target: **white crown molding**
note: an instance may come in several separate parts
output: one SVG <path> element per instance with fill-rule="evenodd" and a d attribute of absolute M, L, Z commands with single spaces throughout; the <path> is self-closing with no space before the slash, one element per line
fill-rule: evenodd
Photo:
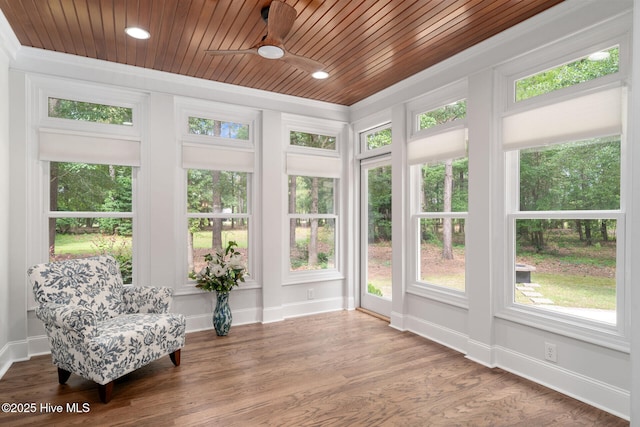
<path fill-rule="evenodd" d="M 17 53 L 21 47 L 18 40 L 1 10 L 0 11 L 0 51 L 5 52 L 10 59 L 15 60 Z"/>
<path fill-rule="evenodd" d="M 213 100 L 224 103 L 300 114 L 307 114 L 332 120 L 348 121 L 349 107 L 341 105 L 239 86 L 133 66 L 28 47 L 21 47 L 15 59 L 14 69 L 25 72 L 108 85 L 114 85 L 142 91 L 173 94 L 188 97 Z"/>

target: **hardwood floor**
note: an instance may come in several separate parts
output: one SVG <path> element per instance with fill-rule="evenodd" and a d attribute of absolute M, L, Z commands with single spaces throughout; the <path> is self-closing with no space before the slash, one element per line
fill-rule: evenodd
<path fill-rule="evenodd" d="M 489 369 L 466 359 L 459 353 L 410 333 L 397 331 L 381 320 L 356 311 L 342 311 L 288 320 L 280 323 L 233 326 L 228 337 L 217 337 L 212 330 L 188 334 L 180 366 L 175 368 L 168 356 L 116 381 L 111 403 L 100 404 L 96 385 L 73 374 L 64 387 L 57 383 L 57 370 L 46 355 L 14 364 L 0 381 L 0 402 L 36 404 L 36 414 L 0 413 L 0 425 L 58 425 L 249 426 L 596 426 L 627 426 L 629 422 L 499 369 Z M 46 413 L 47 403 L 51 409 L 61 404 L 62 413 Z M 78 411 L 83 413 L 69 412 L 75 402 Z"/>

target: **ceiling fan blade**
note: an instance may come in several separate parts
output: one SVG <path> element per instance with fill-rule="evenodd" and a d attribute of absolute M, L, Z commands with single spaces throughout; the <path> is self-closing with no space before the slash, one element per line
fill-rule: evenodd
<path fill-rule="evenodd" d="M 325 68 L 323 64 L 315 60 L 305 57 L 285 52 L 283 59 L 284 61 L 297 68 L 311 73 L 322 70 Z"/>
<path fill-rule="evenodd" d="M 292 28 L 297 15 L 295 8 L 281 1 L 273 0 L 269 7 L 267 22 L 267 39 L 271 40 L 276 45 L 281 45 L 284 39 L 288 34 Z"/>
<path fill-rule="evenodd" d="M 204 52 L 210 55 L 224 55 L 245 54 L 257 54 L 257 48 L 253 47 L 255 48 L 236 50 L 207 50 Z"/>

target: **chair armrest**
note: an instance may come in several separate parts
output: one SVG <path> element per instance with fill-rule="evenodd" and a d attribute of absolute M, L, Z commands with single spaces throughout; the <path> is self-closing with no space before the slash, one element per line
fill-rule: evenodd
<path fill-rule="evenodd" d="M 134 313 L 168 313 L 171 304 L 173 295 L 173 289 L 166 287 L 153 287 L 145 286 L 141 287 L 133 286 L 125 286 L 123 290 L 123 298 L 124 312 L 129 314 Z"/>
<path fill-rule="evenodd" d="M 36 308 L 35 312 L 37 317 L 44 322 L 46 326 L 54 326 L 69 331 L 75 332 L 82 337 L 91 338 L 97 335 L 97 323 L 96 314 L 88 308 L 78 306 L 50 303 L 45 303 Z"/>

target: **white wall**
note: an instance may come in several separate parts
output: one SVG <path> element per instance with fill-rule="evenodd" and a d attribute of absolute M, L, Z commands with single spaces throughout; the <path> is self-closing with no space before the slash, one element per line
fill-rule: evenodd
<path fill-rule="evenodd" d="M 9 58 L 6 52 L 2 47 L 2 38 L 0 38 L 0 376 L 4 371 L 9 361 L 3 359 L 3 355 L 9 352 L 5 350 L 9 342 L 9 327 L 10 323 L 9 314 L 9 253 L 10 249 L 9 236 L 9 192 L 10 186 L 9 163 L 9 80 Z"/>
<path fill-rule="evenodd" d="M 631 292 L 631 339 L 632 343 L 631 350 L 631 400 L 636 403 L 631 405 L 631 419 L 633 425 L 640 425 L 640 384 L 640 286 L 640 265 L 636 262 L 632 263 L 630 275 L 635 280 Z M 635 197 L 631 204 L 632 214 L 635 219 L 632 224 L 631 252 L 636 261 L 640 252 L 640 223 L 638 219 L 640 211 L 640 197 Z M 630 154 L 634 165 L 640 165 L 640 121 L 634 119 L 630 126 L 630 134 L 634 143 Z M 636 53 L 640 51 L 640 31 L 633 31 L 634 53 L 632 63 L 632 81 L 640 82 L 640 56 Z M 640 168 L 635 167 L 632 172 L 632 187 L 635 195 L 639 194 L 640 184 Z M 634 0 L 633 21 L 635 29 L 640 28 L 640 0 Z M 640 91 L 634 90 L 631 97 L 631 111 L 636 112 L 640 110 Z"/>
<path fill-rule="evenodd" d="M 471 187 L 467 254 L 468 308 L 404 292 L 407 243 L 394 238 L 394 285 L 393 326 L 421 334 L 465 353 L 469 358 L 483 364 L 504 368 L 626 418 L 630 416 L 630 389 L 638 390 L 637 369 L 632 386 L 630 354 L 494 316 L 494 294 L 502 285 L 500 273 L 504 243 L 492 229 L 500 228 L 503 214 L 501 187 L 497 184 L 496 171 L 492 171 L 497 153 L 492 145 L 493 66 L 591 26 L 630 7 L 631 1 L 568 1 L 550 11 L 348 108 L 161 73 L 32 49 L 21 49 L 13 64 L 14 71 L 8 74 L 0 56 L 0 243 L 8 233 L 13 254 L 7 255 L 8 243 L 0 247 L 0 309 L 7 318 L 0 318 L 0 363 L 3 345 L 14 343 L 13 361 L 47 349 L 40 323 L 29 309 L 24 271 L 38 256 L 28 252 L 28 196 L 36 180 L 29 165 L 29 106 L 32 101 L 30 78 L 46 70 L 48 76 L 133 89 L 148 94 L 148 126 L 147 143 L 153 142 L 156 151 L 148 153 L 148 181 L 154 182 L 141 222 L 146 223 L 145 248 L 149 251 L 140 267 L 151 284 L 178 286 L 175 266 L 180 262 L 177 248 L 182 244 L 173 232 L 180 218 L 173 208 L 177 186 L 182 185 L 175 159 L 174 95 L 244 106 L 261 111 L 262 123 L 260 153 L 261 231 L 260 285 L 233 293 L 234 324 L 273 321 L 322 311 L 353 307 L 357 253 L 343 253 L 341 259 L 353 261 L 342 271 L 348 279 L 283 285 L 281 208 L 283 200 L 284 157 L 281 137 L 284 112 L 353 123 L 390 110 L 396 131 L 406 124 L 403 104 L 417 96 L 463 78 L 469 78 L 469 128 L 477 145 L 470 149 Z M 189 331 L 210 327 L 211 297 L 192 292 L 177 295 L 174 310 L 187 314 Z M 401 168 L 394 168 L 394 211 L 394 231 L 406 231 L 406 176 Z M 7 90 L 2 80 L 11 79 L 12 108 L 11 129 L 11 196 L 5 180 L 8 148 L 2 101 Z M 543 361 L 543 342 L 555 341 L 561 362 L 554 365 Z M 343 153 L 349 153 L 347 171 L 353 171 L 354 147 L 345 147 Z M 352 201 L 345 197 L 342 214 L 356 212 Z M 394 165 L 403 165 L 402 149 L 394 151 Z M 640 208 L 632 213 L 631 222 L 640 223 Z M 308 301 L 306 290 L 313 287 L 317 299 Z M 348 183 L 343 183 L 343 195 L 355 192 Z M 345 236 L 354 237 L 355 230 L 343 230 Z M 10 278 L 2 270 L 10 262 Z M 342 224 L 355 225 L 349 216 Z M 9 232 L 7 216 L 11 215 L 11 228 Z M 632 252 L 631 260 L 640 255 Z"/>

